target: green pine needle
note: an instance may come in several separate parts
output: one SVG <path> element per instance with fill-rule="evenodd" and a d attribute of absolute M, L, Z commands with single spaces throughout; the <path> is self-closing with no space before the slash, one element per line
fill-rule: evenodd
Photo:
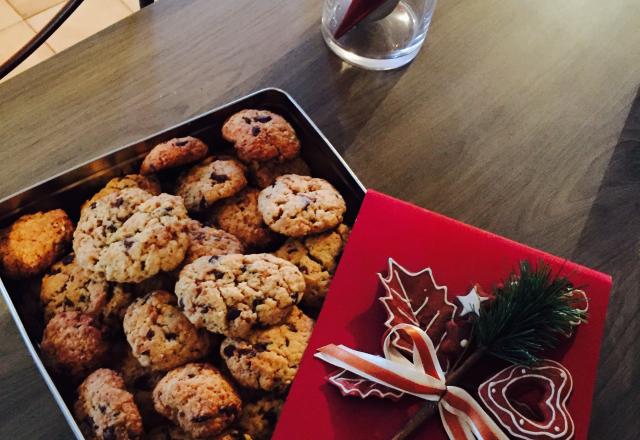
<path fill-rule="evenodd" d="M 555 348 L 561 340 L 570 335 L 576 325 L 586 321 L 586 312 L 574 307 L 569 293 L 573 290 L 573 286 L 566 278 L 554 276 L 547 264 L 539 263 L 537 268 L 531 268 L 527 261 L 520 263 L 520 275 L 513 274 L 500 288 L 494 288 L 495 299 L 489 307 L 483 307 L 476 323 L 475 334 L 476 340 L 486 353 L 515 364 L 531 365 L 539 361 L 539 355 L 546 350 Z"/>

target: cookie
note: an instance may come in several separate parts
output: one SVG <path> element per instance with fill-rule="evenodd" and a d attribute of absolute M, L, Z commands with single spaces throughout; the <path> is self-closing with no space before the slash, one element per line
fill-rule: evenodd
<path fill-rule="evenodd" d="M 96 317 L 102 318 L 105 323 L 114 324 L 122 320 L 125 311 L 132 300 L 132 294 L 126 286 L 114 283 L 110 283 L 100 276 L 84 269 L 75 262 L 74 254 L 72 252 L 52 266 L 42 280 L 40 291 L 40 298 L 44 308 L 45 321 L 49 320 L 57 313 L 64 311 L 76 311 Z"/>
<path fill-rule="evenodd" d="M 262 330 L 255 331 L 247 336 L 245 340 L 230 338 L 226 338 L 221 345 L 220 352 L 230 372 L 239 384 L 248 388 L 267 391 L 283 392 L 287 390 L 294 378 L 313 329 L 314 321 L 305 315 L 296 307 L 292 311 L 287 320 L 282 324 Z"/>
<path fill-rule="evenodd" d="M 169 169 L 197 162 L 206 157 L 208 150 L 208 146 L 199 139 L 189 136 L 185 137 L 175 138 L 157 145 L 148 153 L 140 167 L 140 174 L 147 175 L 157 173 Z"/>
<path fill-rule="evenodd" d="M 247 185 L 244 167 L 235 160 L 210 157 L 181 175 L 178 180 L 176 194 L 183 198 L 185 205 L 189 211 L 201 211 L 210 206 L 217 201 L 234 195 Z"/>
<path fill-rule="evenodd" d="M 128 188 L 139 188 L 147 192 L 152 195 L 158 195 L 162 192 L 160 184 L 157 179 L 152 176 L 144 176 L 137 174 L 125 175 L 127 176 L 112 178 L 102 189 L 83 204 L 80 211 L 82 211 L 88 206 L 109 194 Z"/>
<path fill-rule="evenodd" d="M 224 139 L 234 144 L 238 157 L 245 162 L 254 161 L 267 161 L 273 159 L 282 160 L 289 160 L 298 155 L 300 148 L 300 143 L 293 128 L 284 118 L 277 114 L 264 110 L 246 109 L 233 115 L 223 124 L 222 133 Z"/>
<path fill-rule="evenodd" d="M 258 200 L 258 207 L 265 223 L 273 230 L 284 235 L 296 237 L 319 233 L 338 226 L 342 221 L 346 206 L 343 198 L 330 183 L 322 179 L 306 176 L 290 175 L 279 176 L 273 185 L 268 187 L 261 191 Z"/>
<path fill-rule="evenodd" d="M 183 264 L 188 264 L 203 256 L 217 256 L 237 253 L 241 254 L 244 253 L 244 246 L 240 240 L 234 235 L 219 229 L 205 226 L 195 220 L 191 220 L 188 225 L 188 232 L 190 240 L 190 244 Z"/>
<path fill-rule="evenodd" d="M 103 330 L 95 322 L 91 316 L 74 311 L 57 313 L 46 325 L 40 346 L 45 364 L 53 370 L 59 373 L 68 375 L 75 378 L 79 378 L 101 365 L 106 359 L 108 345 L 105 340 Z"/>
<path fill-rule="evenodd" d="M 106 440 L 113 439 L 141 439 L 143 432 L 142 418 L 131 394 L 126 390 L 123 379 L 114 371 L 107 369 L 99 369 L 87 377 L 78 389 L 78 399 L 75 405 L 75 416 L 86 439 L 102 439 Z"/>
<path fill-rule="evenodd" d="M 65 212 L 60 209 L 32 214 L 22 216 L 0 235 L 0 268 L 5 276 L 16 279 L 23 279 L 39 275 L 46 271 L 51 265 L 65 254 L 71 242 L 73 231 L 73 224 Z"/>
<path fill-rule="evenodd" d="M 328 290 L 330 282 L 337 266 L 338 259 L 341 254 L 349 234 L 349 228 L 342 223 L 335 230 L 298 239 L 291 238 L 279 249 L 275 252 L 276 256 L 287 260 L 296 265 L 304 276 L 306 287 L 302 302 L 307 305 L 314 308 L 320 307 Z"/>
<path fill-rule="evenodd" d="M 284 401 L 281 399 L 270 397 L 266 397 L 254 402 L 243 405 L 243 410 L 238 425 L 245 431 L 255 440 L 267 440 L 271 438 L 280 414 Z"/>
<path fill-rule="evenodd" d="M 176 307 L 177 301 L 173 295 L 167 292 L 157 291 L 135 301 L 127 310 L 123 323 L 124 333 L 134 356 L 143 367 L 148 367 L 152 370 L 165 371 L 203 357 L 209 351 L 209 344 L 208 335 L 196 329 L 193 325 Z"/>
<path fill-rule="evenodd" d="M 198 438 L 208 436 L 213 436 L 222 432 L 232 424 L 240 414 L 242 401 L 230 383 L 212 365 L 192 363 L 170 371 L 158 384 L 153 391 L 153 398 L 156 410 L 161 414 L 171 420 L 191 436 Z"/>
<path fill-rule="evenodd" d="M 303 159 L 299 157 L 294 158 L 286 161 L 272 160 L 264 162 L 252 161 L 248 164 L 250 180 L 258 188 L 263 189 L 273 184 L 278 176 L 289 174 L 294 174 L 307 176 L 312 174 L 309 167 Z"/>
<path fill-rule="evenodd" d="M 278 324 L 285 319 L 294 305 L 298 303 L 304 291 L 304 279 L 301 273 L 292 263 L 268 254 L 245 255 L 233 254 L 216 257 L 201 257 L 182 269 L 175 290 L 184 313 L 195 326 L 228 336 L 245 337 L 255 328 Z"/>
<path fill-rule="evenodd" d="M 186 230 L 188 221 L 187 213 L 180 197 L 163 194 L 154 197 L 139 188 L 129 188 L 108 195 L 94 202 L 82 212 L 74 237 L 73 245 L 77 261 L 83 268 L 102 274 L 108 281 L 137 283 L 153 276 L 160 272 L 173 270 L 182 262 L 189 244 L 189 238 Z"/>
<path fill-rule="evenodd" d="M 238 195 L 224 201 L 209 212 L 207 217 L 207 221 L 232 234 L 240 239 L 247 248 L 258 251 L 268 248 L 278 241 L 279 237 L 265 224 L 258 209 L 258 199 L 259 191 L 253 188 L 247 188 Z"/>

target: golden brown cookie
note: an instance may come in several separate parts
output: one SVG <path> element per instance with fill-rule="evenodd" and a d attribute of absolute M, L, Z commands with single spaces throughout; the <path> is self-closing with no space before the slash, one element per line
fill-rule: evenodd
<path fill-rule="evenodd" d="M 59 373 L 68 375 L 78 379 L 105 362 L 108 349 L 102 328 L 97 325 L 91 316 L 74 311 L 57 313 L 48 323 L 44 331 L 43 338 L 40 346 L 45 364 L 53 370 Z"/>
<path fill-rule="evenodd" d="M 142 439 L 143 429 L 141 416 L 132 396 L 125 388 L 124 380 L 115 372 L 108 369 L 99 369 L 87 377 L 78 389 L 78 399 L 75 405 L 75 417 L 85 437 L 89 439 L 110 439 L 115 440 Z"/>
<path fill-rule="evenodd" d="M 247 182 L 244 167 L 234 159 L 228 159 L 209 157 L 181 175 L 178 180 L 176 194 L 183 198 L 185 205 L 189 211 L 201 211 L 212 205 L 218 200 L 233 196 L 246 186 Z"/>
<path fill-rule="evenodd" d="M 204 226 L 196 220 L 189 221 L 188 231 L 190 240 L 190 244 L 183 264 L 188 264 L 203 256 L 217 256 L 236 253 L 240 254 L 244 253 L 244 246 L 240 240 L 234 235 L 216 228 Z"/>
<path fill-rule="evenodd" d="M 102 189 L 83 204 L 81 208 L 81 211 L 94 202 L 112 193 L 128 188 L 139 188 L 152 195 L 159 195 L 162 191 L 159 181 L 154 176 L 144 176 L 137 174 L 132 174 L 121 177 L 117 177 L 110 180 Z"/>
<path fill-rule="evenodd" d="M 21 217 L 0 234 L 0 268 L 3 274 L 10 278 L 21 279 L 32 277 L 43 273 L 56 261 L 61 258 L 69 247 L 73 232 L 73 224 L 65 212 L 60 209 L 26 215 Z"/>
<path fill-rule="evenodd" d="M 208 364 L 200 364 L 192 363 L 172 370 L 158 383 L 153 392 L 155 407 L 158 412 L 171 420 L 189 434 L 197 438 L 217 435 L 229 427 L 238 417 L 241 411 L 242 402 L 230 383 L 223 377 L 217 369 Z"/>
<path fill-rule="evenodd" d="M 167 292 L 157 291 L 135 301 L 127 310 L 123 323 L 124 331 L 133 355 L 143 367 L 148 367 L 152 370 L 166 371 L 189 362 L 202 358 L 209 351 L 209 341 L 207 333 L 197 330 L 193 325 L 177 308 L 177 299 L 171 294 Z"/>
<path fill-rule="evenodd" d="M 297 266 L 305 278 L 305 293 L 301 302 L 309 306 L 316 308 L 320 307 L 329 288 L 330 282 L 335 271 L 339 257 L 348 238 L 349 228 L 342 223 L 334 230 L 298 239 L 291 238 L 274 254 L 291 262 Z"/>
<path fill-rule="evenodd" d="M 208 152 L 208 146 L 199 139 L 189 136 L 185 137 L 175 138 L 163 143 L 156 145 L 146 156 L 140 168 L 140 174 L 147 175 L 159 172 L 168 169 L 196 162 L 204 158 Z"/>
<path fill-rule="evenodd" d="M 272 160 L 264 162 L 252 161 L 248 164 L 250 180 L 258 188 L 263 189 L 273 184 L 278 176 L 288 174 L 292 174 L 308 176 L 312 174 L 309 167 L 303 159 L 299 157 L 292 158 L 294 159 L 284 161 Z"/>
<path fill-rule="evenodd" d="M 346 207 L 344 200 L 338 192 L 330 183 L 323 179 L 289 174 L 277 178 L 274 184 L 261 191 L 258 200 L 258 207 L 265 223 L 273 230 L 284 235 L 296 237 L 320 233 L 337 226 L 342 222 Z"/>
<path fill-rule="evenodd" d="M 271 230 L 264 222 L 261 214 L 258 209 L 258 201 L 259 191 L 253 188 L 247 188 L 234 197 L 225 200 L 213 208 L 207 215 L 207 221 L 217 226 L 227 232 L 239 238 L 247 248 L 256 251 L 264 250 L 277 243 L 280 237 Z"/>
<path fill-rule="evenodd" d="M 300 143 L 292 126 L 280 115 L 264 110 L 246 109 L 233 115 L 223 124 L 222 134 L 225 139 L 234 144 L 239 158 L 245 162 L 254 161 L 267 161 L 272 159 L 283 160 L 289 160 L 298 155 L 300 148 Z"/>
<path fill-rule="evenodd" d="M 244 337 L 250 334 L 254 328 L 277 324 L 285 319 L 294 305 L 298 303 L 304 291 L 304 280 L 302 274 L 292 263 L 269 254 L 258 254 L 246 255 L 233 254 L 216 257 L 201 257 L 182 269 L 175 290 L 184 313 L 194 325 L 212 332 L 233 336 Z"/>
<path fill-rule="evenodd" d="M 262 330 L 255 331 L 243 339 L 226 338 L 221 345 L 220 352 L 229 370 L 238 383 L 245 387 L 258 390 L 282 392 L 287 390 L 294 378 L 313 329 L 314 321 L 295 307 L 284 323 Z"/>
<path fill-rule="evenodd" d="M 271 438 L 280 414 L 284 402 L 282 399 L 271 397 L 265 397 L 254 402 L 247 403 L 243 405 L 243 410 L 238 425 L 250 435 L 252 439 L 259 440 L 268 440 Z"/>

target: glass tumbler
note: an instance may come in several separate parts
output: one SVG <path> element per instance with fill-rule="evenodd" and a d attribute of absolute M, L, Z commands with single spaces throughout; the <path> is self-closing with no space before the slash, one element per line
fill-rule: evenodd
<path fill-rule="evenodd" d="M 401 67 L 414 59 L 422 46 L 427 34 L 435 6 L 437 0 L 388 0 L 348 32 L 338 39 L 333 36 L 352 2 L 358 0 L 325 0 L 321 28 L 324 39 L 331 50 L 346 62 L 369 70 L 387 70 Z"/>

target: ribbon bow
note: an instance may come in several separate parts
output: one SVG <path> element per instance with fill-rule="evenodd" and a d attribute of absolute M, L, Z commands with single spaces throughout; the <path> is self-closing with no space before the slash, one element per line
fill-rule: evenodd
<path fill-rule="evenodd" d="M 508 438 L 470 394 L 461 388 L 446 385 L 445 376 L 440 365 L 431 339 L 421 328 L 408 324 L 398 324 L 390 329 L 383 343 L 384 358 L 340 345 L 332 344 L 319 348 L 315 356 L 328 363 L 349 371 L 366 379 L 429 401 L 437 402 L 442 423 L 450 439 L 455 440 L 473 440 L 474 436 L 479 440 L 507 440 Z M 392 343 L 392 338 L 401 333 L 409 337 L 413 346 L 413 363 L 402 355 Z"/>

